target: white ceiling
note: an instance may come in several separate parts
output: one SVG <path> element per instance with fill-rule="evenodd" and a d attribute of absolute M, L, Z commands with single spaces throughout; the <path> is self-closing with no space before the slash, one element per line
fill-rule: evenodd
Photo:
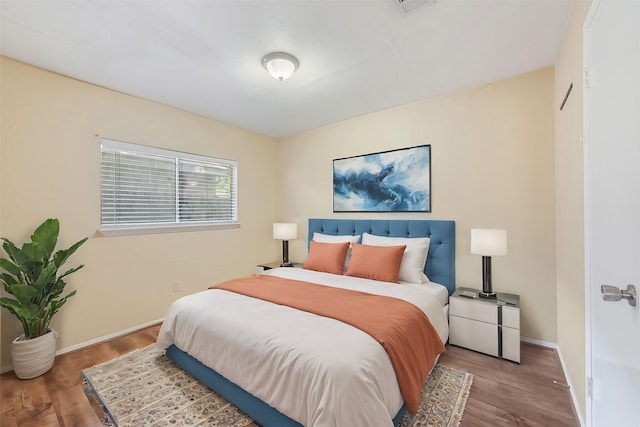
<path fill-rule="evenodd" d="M 392 0 L 288 0 L 113 1 L 105 0 L 62 1 L 2 0 L 0 54 L 78 79 L 192 112 L 272 137 L 280 137 L 459 89 L 554 65 L 571 5 L 571 0 L 442 0 L 405 15 Z M 297 57 L 301 65 L 291 78 L 283 82 L 273 79 L 261 65 L 264 54 L 281 50 Z"/>

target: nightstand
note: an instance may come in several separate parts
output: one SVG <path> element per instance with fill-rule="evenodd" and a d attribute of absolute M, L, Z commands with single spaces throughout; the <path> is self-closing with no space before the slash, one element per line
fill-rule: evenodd
<path fill-rule="evenodd" d="M 260 274 L 265 271 L 270 269 L 277 268 L 281 266 L 281 261 L 275 261 L 267 263 L 259 264 L 258 264 L 256 268 L 256 274 Z M 302 268 L 303 264 L 301 263 L 294 262 L 292 267 L 298 268 Z"/>
<path fill-rule="evenodd" d="M 514 294 L 497 293 L 495 298 L 479 298 L 479 290 L 468 288 L 458 288 L 451 296 L 449 302 L 449 325 L 450 331 L 449 340 L 450 344 L 462 347 L 520 363 L 520 319 L 519 296 Z"/>

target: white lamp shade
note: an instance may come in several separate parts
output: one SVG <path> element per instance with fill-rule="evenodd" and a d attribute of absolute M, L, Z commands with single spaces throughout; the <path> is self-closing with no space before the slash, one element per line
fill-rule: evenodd
<path fill-rule="evenodd" d="M 273 223 L 273 239 L 287 240 L 296 239 L 297 237 L 297 223 Z"/>
<path fill-rule="evenodd" d="M 499 229 L 471 229 L 471 253 L 486 256 L 502 256 L 507 255 L 507 231 Z"/>
<path fill-rule="evenodd" d="M 296 58 L 288 54 L 280 52 L 276 52 L 268 55 L 263 59 L 263 65 L 273 77 L 281 81 L 289 78 L 298 67 L 298 62 Z"/>

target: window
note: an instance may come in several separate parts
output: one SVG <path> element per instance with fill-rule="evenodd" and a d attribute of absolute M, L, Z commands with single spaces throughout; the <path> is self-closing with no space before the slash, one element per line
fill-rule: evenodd
<path fill-rule="evenodd" d="M 237 224 L 237 162 L 110 140 L 101 138 L 101 231 L 149 229 Z"/>

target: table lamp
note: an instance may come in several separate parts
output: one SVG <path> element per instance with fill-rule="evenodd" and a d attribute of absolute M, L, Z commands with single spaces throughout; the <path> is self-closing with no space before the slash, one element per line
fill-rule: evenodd
<path fill-rule="evenodd" d="M 293 266 L 293 262 L 289 261 L 288 250 L 288 240 L 295 239 L 297 238 L 297 223 L 273 223 L 273 238 L 278 240 L 282 240 L 283 249 L 282 254 L 282 260 L 281 267 L 289 267 Z"/>
<path fill-rule="evenodd" d="M 482 292 L 478 295 L 482 298 L 495 298 L 496 294 L 492 291 L 491 272 L 491 256 L 503 256 L 507 254 L 507 231 L 499 229 L 471 229 L 471 253 L 474 254 L 482 255 L 483 285 Z"/>

